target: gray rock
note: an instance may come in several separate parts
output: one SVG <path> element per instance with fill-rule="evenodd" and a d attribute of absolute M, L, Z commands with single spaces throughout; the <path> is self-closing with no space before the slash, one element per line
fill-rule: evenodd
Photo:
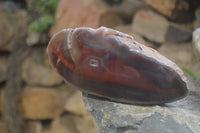
<path fill-rule="evenodd" d="M 165 35 L 165 40 L 168 42 L 180 43 L 190 41 L 192 38 L 192 33 L 187 31 L 185 31 L 181 29 L 180 29 L 177 27 L 170 25 L 167 30 L 166 34 Z"/>
<path fill-rule="evenodd" d="M 194 50 L 196 55 L 200 60 L 200 28 L 196 29 L 193 33 L 193 38 Z"/>
<path fill-rule="evenodd" d="M 9 42 L 13 35 L 14 35 L 16 28 L 14 22 L 16 21 L 13 21 L 14 19 L 12 15 L 11 16 L 11 11 L 8 11 L 8 9 L 14 9 L 13 8 L 13 7 L 15 8 L 13 4 L 9 2 L 0 2 L 1 3 L 0 10 L 0 19 L 1 17 L 0 26 L 0 49 L 4 48 L 5 50 L 6 44 L 7 46 Z M 5 7 L 9 7 L 8 8 L 7 10 Z"/>
<path fill-rule="evenodd" d="M 144 38 L 137 33 L 132 31 L 131 25 L 127 24 L 123 25 L 121 25 L 114 27 L 114 29 L 120 31 L 120 32 L 128 34 L 134 37 L 135 40 L 139 43 L 152 48 L 156 49 L 155 45 L 152 44 L 144 40 Z"/>
<path fill-rule="evenodd" d="M 11 50 L 11 44 L 13 44 L 17 36 L 22 36 L 26 33 L 26 29 L 28 25 L 29 18 L 27 12 L 24 10 L 18 7 L 17 4 L 9 1 L 4 1 L 6 2 L 0 2 L 0 19 L 1 17 L 0 26 L 0 50 L 4 50 L 9 51 Z"/>
<path fill-rule="evenodd" d="M 199 88 L 200 84 L 200 80 L 195 80 L 189 77 L 188 78 L 188 86 L 190 90 L 190 94 L 186 98 L 176 102 L 162 105 L 143 106 L 139 105 L 131 105 L 113 102 L 108 100 L 90 95 L 83 93 L 83 100 L 88 110 L 94 118 L 99 128 L 99 133 L 159 133 L 199 133 L 200 129 L 200 90 Z"/>
<path fill-rule="evenodd" d="M 192 37 L 192 27 L 193 27 L 192 23 L 184 24 L 176 24 L 172 22 L 169 21 L 162 16 L 152 11 L 148 11 L 142 10 L 138 12 L 137 12 L 133 20 L 133 25 L 132 27 L 133 31 L 138 33 L 149 40 L 156 43 L 172 42 L 176 43 L 180 43 L 190 41 Z"/>
<path fill-rule="evenodd" d="M 137 10 L 142 8 L 143 7 L 144 7 L 143 1 L 139 0 L 124 0 L 119 4 L 114 4 L 110 6 L 111 10 L 115 12 L 121 16 L 123 18 L 127 20 L 131 20 L 133 15 L 134 15 Z"/>
<path fill-rule="evenodd" d="M 162 16 L 155 13 L 151 11 L 149 11 L 141 10 L 135 14 L 135 16 L 133 20 L 133 25 L 132 27 L 133 31 L 138 33 L 148 39 L 154 42 L 160 43 L 164 43 L 165 41 L 165 34 L 169 25 L 169 24 L 166 19 Z"/>

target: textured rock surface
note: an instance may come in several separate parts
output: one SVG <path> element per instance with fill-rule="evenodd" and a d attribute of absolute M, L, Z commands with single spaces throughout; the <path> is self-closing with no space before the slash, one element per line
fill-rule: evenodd
<path fill-rule="evenodd" d="M 61 0 L 58 6 L 56 13 L 56 20 L 55 24 L 52 28 L 50 32 L 50 36 L 59 31 L 62 29 L 80 27 L 87 27 L 96 28 L 102 25 L 104 26 L 111 27 L 112 27 L 118 24 L 122 23 L 122 20 L 113 12 L 103 3 L 101 1 L 91 0 Z"/>
<path fill-rule="evenodd" d="M 171 19 L 179 21 L 185 21 L 185 20 L 189 15 L 190 5 L 188 0 L 144 0 L 147 5 L 151 7 L 155 10 Z"/>
<path fill-rule="evenodd" d="M 46 50 L 44 49 L 36 49 L 34 50 L 33 50 L 29 57 L 24 61 L 22 68 L 22 76 L 25 82 L 26 81 L 28 84 L 33 85 L 39 85 L 48 86 L 57 85 L 63 82 L 62 81 L 62 80 L 54 70 L 53 72 L 48 62 L 48 59 L 46 54 Z"/>
<path fill-rule="evenodd" d="M 196 29 L 193 33 L 193 40 L 194 50 L 196 55 L 200 60 L 200 28 Z"/>
<path fill-rule="evenodd" d="M 164 105 L 146 106 L 132 105 L 117 103 L 109 101 L 89 95 L 85 94 L 83 95 L 83 99 L 89 112 L 92 114 L 99 128 L 100 133 L 147 133 L 145 132 L 152 133 L 198 133 L 200 130 L 200 92 L 199 88 L 200 84 L 200 81 L 192 79 L 188 77 L 188 84 L 190 91 L 189 96 L 182 100 L 173 103 L 169 103 Z"/>
<path fill-rule="evenodd" d="M 24 118 L 29 119 L 34 119 L 32 120 L 41 119 L 49 119 L 57 117 L 64 111 L 65 97 L 60 94 L 62 93 L 57 90 L 50 89 L 46 88 L 36 87 L 26 87 L 23 93 L 22 99 L 22 103 L 24 114 Z"/>
<path fill-rule="evenodd" d="M 138 33 L 143 36 L 149 40 L 153 42 L 160 43 L 169 42 L 180 43 L 188 41 L 190 41 L 192 37 L 191 31 L 192 33 L 192 24 L 177 24 L 170 22 L 162 16 L 152 11 L 148 11 L 142 10 L 138 12 L 137 12 L 133 20 L 133 28 L 132 26 L 133 31 Z"/>

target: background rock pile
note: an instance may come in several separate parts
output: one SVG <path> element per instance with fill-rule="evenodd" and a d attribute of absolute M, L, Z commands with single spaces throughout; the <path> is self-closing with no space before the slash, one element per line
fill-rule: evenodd
<path fill-rule="evenodd" d="M 49 31 L 30 32 L 30 26 L 42 15 L 34 11 L 34 5 L 29 4 L 31 0 L 12 0 L 14 1 L 1 0 L 0 3 L 0 93 L 0 133 L 24 133 L 22 132 L 36 133 L 97 133 L 98 131 L 91 116 L 87 111 L 81 98 L 81 93 L 69 85 L 65 84 L 59 76 L 52 69 L 49 64 L 46 52 L 46 47 L 51 36 L 58 31 L 64 28 L 72 28 L 85 26 L 95 28 L 102 26 L 110 27 L 134 36 L 138 42 L 154 48 L 170 59 L 175 62 L 191 76 L 198 78 L 200 73 L 199 43 L 200 32 L 193 33 L 200 25 L 200 2 L 196 0 L 106 0 L 60 0 L 55 13 L 55 22 Z M 197 38 L 192 44 L 192 34 Z"/>

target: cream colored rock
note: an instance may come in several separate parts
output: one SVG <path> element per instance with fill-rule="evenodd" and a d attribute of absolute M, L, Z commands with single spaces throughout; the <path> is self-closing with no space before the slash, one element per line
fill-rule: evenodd
<path fill-rule="evenodd" d="M 62 81 L 62 80 L 55 71 L 52 71 L 52 69 L 44 66 L 40 64 L 35 63 L 34 60 L 30 59 L 28 59 L 24 62 L 23 67 L 23 72 L 22 74 L 23 78 L 28 84 L 33 85 L 40 85 L 51 86 L 56 84 L 60 84 Z"/>
<path fill-rule="evenodd" d="M 24 90 L 22 97 L 22 105 L 25 119 L 30 119 L 34 120 L 39 119 L 50 119 L 58 117 L 64 110 L 65 99 L 66 98 L 62 96 L 62 92 L 60 92 L 57 90 L 50 89 L 46 88 L 38 87 L 26 87 Z"/>
<path fill-rule="evenodd" d="M 149 10 L 139 10 L 134 17 L 133 21 L 133 25 L 132 30 L 137 33 L 138 33 L 144 37 L 148 40 L 152 42 L 160 44 L 161 43 L 170 42 L 177 43 L 181 43 L 190 41 L 192 37 L 192 23 L 184 24 L 182 24 L 174 23 L 166 19 L 165 17 L 154 12 Z"/>
<path fill-rule="evenodd" d="M 98 129 L 96 125 L 94 120 L 93 120 L 92 116 L 88 115 L 86 115 L 82 117 L 75 117 L 75 122 L 79 124 L 76 124 L 77 130 L 78 128 L 79 133 L 98 133 Z"/>
<path fill-rule="evenodd" d="M 49 64 L 49 62 L 46 54 L 46 50 L 45 48 L 43 49 L 34 49 L 30 55 L 24 62 L 22 66 L 22 76 L 23 80 L 29 84 L 30 85 L 37 85 L 48 86 L 57 85 L 62 83 L 62 80 L 58 74 L 54 71 L 52 69 Z"/>
<path fill-rule="evenodd" d="M 82 100 L 82 93 L 79 91 L 75 92 L 67 101 L 65 106 L 65 110 L 74 114 L 79 115 L 83 115 L 88 114 L 88 113 L 87 109 L 86 109 L 84 104 Z"/>
<path fill-rule="evenodd" d="M 156 48 L 156 46 L 146 41 L 137 33 L 132 30 L 132 26 L 130 25 L 121 25 L 114 27 L 114 29 L 119 31 L 130 35 L 134 37 L 134 38 L 138 43 L 143 44 L 146 46 L 153 48 Z"/>
<path fill-rule="evenodd" d="M 82 117 L 74 115 L 65 115 L 61 117 L 54 120 L 50 126 L 50 131 L 47 133 L 98 133 L 97 129 L 96 128 L 92 119 L 92 117 L 87 115 Z"/>
<path fill-rule="evenodd" d="M 72 120 L 73 120 L 73 117 L 71 116 L 67 116 L 60 118 L 56 118 L 52 123 L 50 127 L 49 133 L 77 133 L 77 131 L 74 124 Z"/>
<path fill-rule="evenodd" d="M 60 0 L 55 16 L 55 25 L 51 28 L 50 35 L 51 36 L 62 29 L 68 28 L 83 27 L 87 27 L 96 28 L 100 26 L 112 27 L 122 23 L 122 22 L 121 18 L 117 15 L 107 6 L 102 1 L 94 0 Z"/>
<path fill-rule="evenodd" d="M 141 10 L 136 13 L 134 17 L 133 22 L 132 30 L 137 33 L 145 37 L 150 40 L 158 43 L 162 43 L 165 42 L 165 34 L 169 25 L 168 21 L 162 16 L 153 12 L 154 11 L 149 11 Z"/>

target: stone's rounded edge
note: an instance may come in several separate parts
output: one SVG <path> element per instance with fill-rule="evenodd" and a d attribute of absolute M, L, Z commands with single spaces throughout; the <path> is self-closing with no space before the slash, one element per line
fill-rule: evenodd
<path fill-rule="evenodd" d="M 68 30 L 64 35 L 59 33 L 54 36 L 52 40 L 61 40 L 61 42 L 51 41 L 48 47 L 49 56 L 54 67 L 64 80 L 69 82 L 73 84 L 91 94 L 95 94 L 99 96 L 103 96 L 115 101 L 126 102 L 124 103 L 151 104 L 156 104 L 174 101 L 184 97 L 187 93 L 187 87 L 186 87 L 183 73 L 179 67 L 168 59 L 161 55 L 155 50 L 154 50 L 136 42 L 132 37 L 126 34 L 105 27 L 101 27 L 98 29 L 93 29 L 80 27 L 75 29 L 72 34 L 72 47 L 68 48 L 69 42 L 65 41 L 68 36 Z M 110 66 L 106 64 L 108 64 L 114 60 L 110 59 L 102 63 L 106 69 L 101 68 L 104 73 L 102 75 L 98 76 L 100 66 L 96 68 L 90 68 L 91 66 L 87 65 L 88 57 L 91 56 L 96 59 L 104 60 L 104 57 L 99 57 L 98 52 L 101 51 L 99 54 L 103 54 L 108 49 L 109 51 L 108 56 L 116 55 L 117 59 L 121 60 L 127 64 L 121 63 L 113 67 L 119 68 L 117 66 L 130 66 L 131 70 L 127 69 L 128 75 L 125 70 L 123 75 L 127 74 L 127 78 L 123 80 L 123 77 L 119 73 L 121 71 L 117 71 L 110 74 Z M 115 76 L 117 72 L 117 80 L 107 79 L 106 77 L 102 78 L 107 74 L 110 76 Z M 134 76 L 138 73 L 140 74 L 140 78 L 136 78 L 137 80 L 135 82 Z M 112 90 L 116 90 L 115 93 L 109 94 Z M 91 48 L 88 52 L 86 47 L 90 47 Z M 150 72 L 158 73 L 157 76 Z M 83 75 L 86 77 L 83 78 L 79 75 Z M 171 78 L 168 81 L 168 77 L 173 77 Z M 134 62 L 130 62 L 130 60 L 134 60 Z M 103 88 L 99 88 L 102 84 Z M 96 85 L 95 90 L 93 85 Z M 92 83 L 89 81 L 95 81 Z M 133 88 L 131 93 L 131 87 Z M 146 97 L 147 94 L 150 97 Z M 98 90 L 102 89 L 102 91 Z"/>

